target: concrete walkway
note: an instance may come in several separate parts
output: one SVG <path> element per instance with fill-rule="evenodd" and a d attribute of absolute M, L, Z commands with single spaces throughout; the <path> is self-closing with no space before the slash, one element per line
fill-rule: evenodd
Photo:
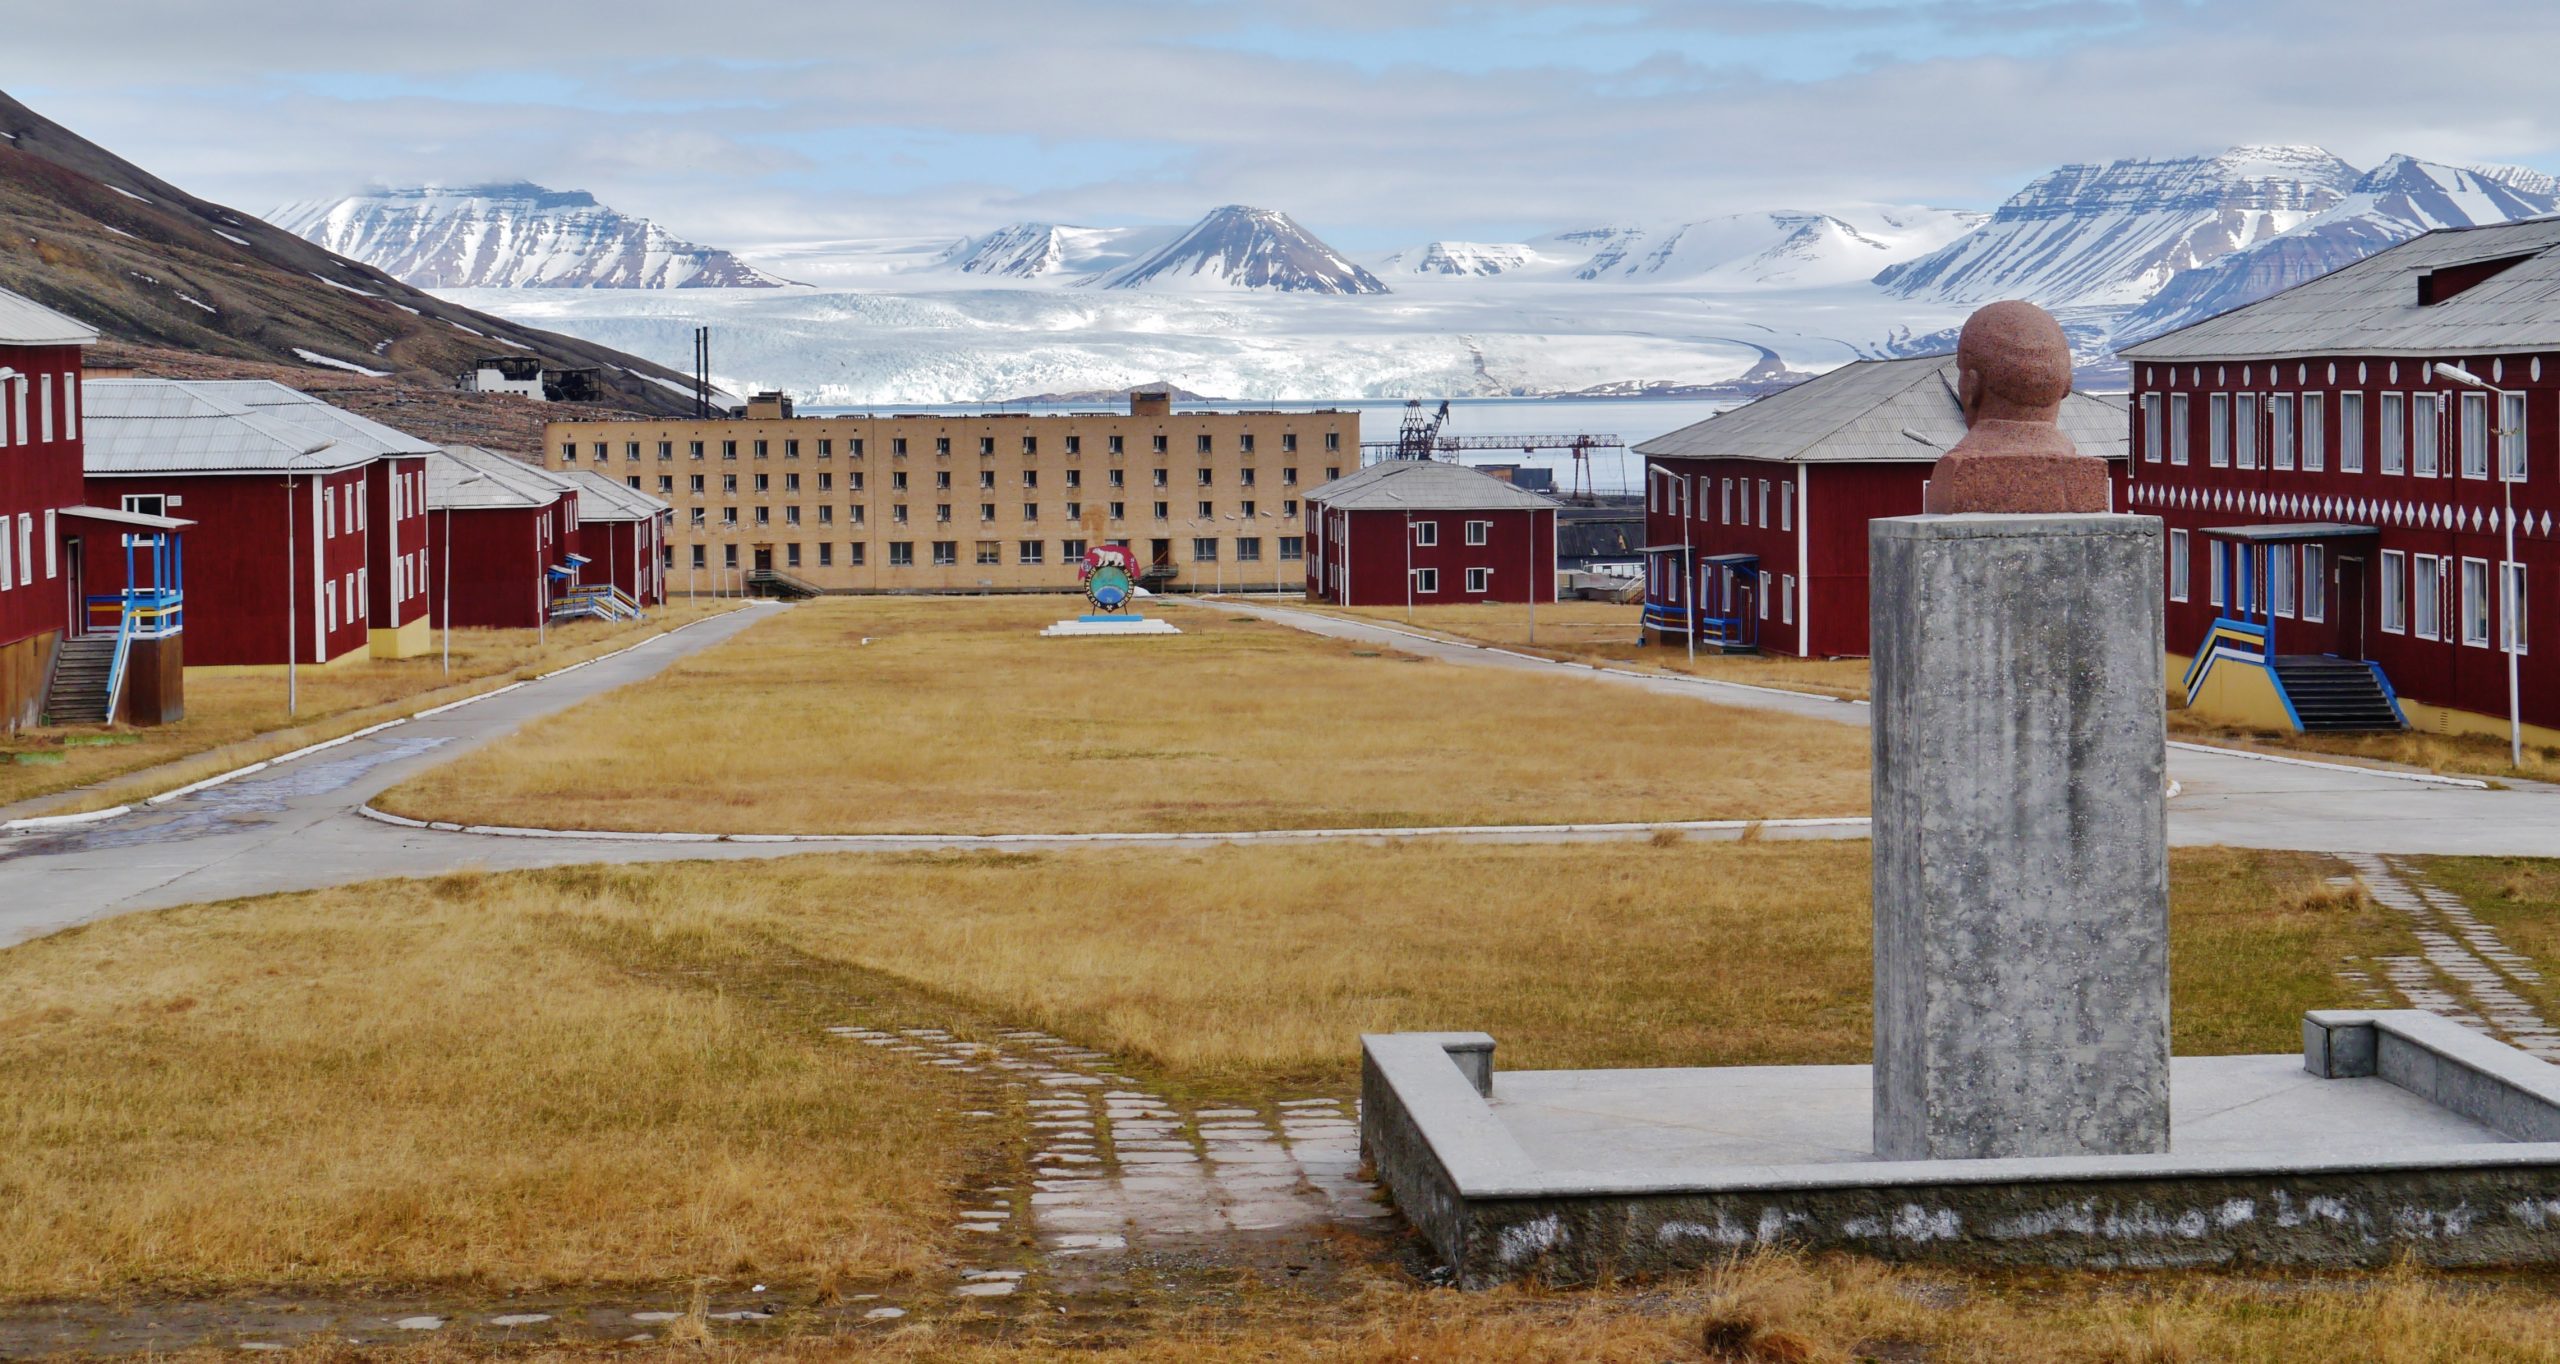
<path fill-rule="evenodd" d="M 2171 806 L 2170 835 L 2173 843 L 2353 853 L 2560 856 L 2560 787 L 2518 782 L 2511 790 L 2482 790 L 2420 781 L 2345 764 L 2275 761 L 2189 745 L 2175 745 L 2168 766 L 2182 793 Z M 1851 724 L 1867 725 L 1870 707 L 1821 697 L 1681 676 L 1606 670 L 1453 641 L 1300 609 L 1224 598 L 1200 606 L 1258 617 L 1314 634 L 1429 657 L 1459 665 L 1567 675 L 1662 694 Z"/>

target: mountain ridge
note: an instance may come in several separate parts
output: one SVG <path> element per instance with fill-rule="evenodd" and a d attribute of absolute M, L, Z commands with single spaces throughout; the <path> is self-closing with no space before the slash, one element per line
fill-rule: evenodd
<path fill-rule="evenodd" d="M 274 224 L 342 256 L 364 261 L 394 278 L 420 288 L 773 288 L 789 283 L 747 264 L 728 251 L 680 239 L 653 220 L 621 213 L 582 190 L 553 190 L 526 180 L 475 185 L 389 188 L 283 206 L 267 215 Z"/>

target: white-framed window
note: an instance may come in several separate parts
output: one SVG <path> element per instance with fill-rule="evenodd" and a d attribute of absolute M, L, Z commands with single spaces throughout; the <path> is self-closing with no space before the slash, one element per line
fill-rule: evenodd
<path fill-rule="evenodd" d="M 2385 393 L 2380 396 L 2379 416 L 2380 424 L 2380 472 L 2388 477 L 2407 473 L 2408 436 L 2407 405 L 2406 395 L 2399 393 Z"/>
<path fill-rule="evenodd" d="M 2528 470 L 2526 443 L 2526 408 L 2525 395 L 2518 393 L 2503 394 L 2503 414 L 2498 435 L 2503 480 L 2511 482 L 2526 481 Z"/>
<path fill-rule="evenodd" d="M 1780 619 L 1783 624 L 1793 624 L 1795 619 L 1796 578 L 1790 574 L 1781 576 L 1780 595 Z"/>
<path fill-rule="evenodd" d="M 57 509 L 47 508 L 43 514 L 43 547 L 46 579 L 53 580 L 58 577 L 59 538 Z"/>
<path fill-rule="evenodd" d="M 1438 524 L 1433 521 L 1422 521 L 1413 523 L 1414 544 L 1419 547 L 1431 547 L 1437 545 Z"/>
<path fill-rule="evenodd" d="M 2301 550 L 2300 614 L 2303 620 L 2313 622 L 2325 621 L 2327 570 L 2325 547 L 2306 543 Z"/>
<path fill-rule="evenodd" d="M 2413 558 L 2412 593 L 2413 632 L 2419 639 L 2436 640 L 2442 637 L 2444 577 L 2441 558 L 2421 553 Z"/>
<path fill-rule="evenodd" d="M 33 550 L 34 530 L 34 519 L 31 513 L 18 514 L 18 535 L 19 587 L 30 586 L 34 580 L 35 555 Z"/>
<path fill-rule="evenodd" d="M 1769 614 L 1771 591 L 1771 575 L 1765 571 L 1758 573 L 1757 612 L 1758 618 L 1765 621 Z"/>
<path fill-rule="evenodd" d="M 2492 607 L 2490 565 L 2486 559 L 2465 557 L 2460 562 L 2461 618 L 2461 641 L 2465 646 L 2490 647 L 2492 635 Z"/>
<path fill-rule="evenodd" d="M 2325 395 L 2318 393 L 2301 394 L 2299 419 L 2300 465 L 2305 471 L 2320 472 L 2326 469 L 2326 408 Z"/>
<path fill-rule="evenodd" d="M 2365 466 L 2365 436 L 2364 421 L 2365 395 L 2360 392 L 2341 393 L 2339 400 L 2340 424 L 2340 471 L 2346 473 L 2362 474 Z"/>
<path fill-rule="evenodd" d="M 12 559 L 11 547 L 12 538 L 8 533 L 5 517 L 0 517 L 0 591 L 6 591 L 17 586 L 11 573 Z"/>
<path fill-rule="evenodd" d="M 1794 484 L 1782 481 L 1779 485 L 1779 511 L 1778 528 L 1784 531 L 1793 530 L 1793 500 Z"/>
<path fill-rule="evenodd" d="M 2162 394 L 2147 393 L 2141 396 L 2140 409 L 2143 429 L 2142 456 L 2144 462 L 2157 464 L 2162 462 L 2164 454 L 2164 434 L 2162 430 Z"/>
<path fill-rule="evenodd" d="M 2216 393 L 2209 396 L 2208 427 L 2209 465 L 2216 468 L 2229 467 L 2231 459 L 2230 394 Z"/>
<path fill-rule="evenodd" d="M 2380 612 L 2381 629 L 2387 633 L 2404 634 L 2407 628 L 2408 580 L 2405 552 L 2397 550 L 2382 550 L 2380 558 L 2381 595 Z"/>
<path fill-rule="evenodd" d="M 2529 653 L 2529 639 L 2525 565 L 2517 562 L 2507 562 L 2503 565 L 2501 610 L 2503 649 L 2519 654 Z"/>
<path fill-rule="evenodd" d="M 1763 478 L 1759 483 L 1758 518 L 1756 524 L 1764 528 L 1771 526 L 1771 482 Z"/>
<path fill-rule="evenodd" d="M 2443 398 L 2441 394 L 2423 393 L 2414 395 L 2411 411 L 2411 463 L 2413 476 L 2429 478 L 2442 476 L 2441 439 L 2443 427 Z"/>
<path fill-rule="evenodd" d="M 1465 523 L 1465 543 L 1470 546 L 1483 546 L 1488 544 L 1492 522 L 1484 520 L 1470 520 Z"/>
<path fill-rule="evenodd" d="M 2490 475 L 2489 394 L 2478 392 L 2461 394 L 2460 471 L 2462 478 L 2486 480 Z"/>
<path fill-rule="evenodd" d="M 1438 590 L 1438 570 L 1434 568 L 1421 568 L 1413 570 L 1413 584 L 1415 593 L 1424 595 L 1436 594 Z"/>
<path fill-rule="evenodd" d="M 1483 594 L 1489 591 L 1491 569 L 1486 568 L 1472 567 L 1465 570 L 1466 591 L 1471 594 Z"/>
<path fill-rule="evenodd" d="M 2266 562 L 2269 575 L 2268 590 L 2270 613 L 2291 617 L 2296 611 L 2296 559 L 2293 545 L 2278 544 L 2267 547 Z"/>
<path fill-rule="evenodd" d="M 2259 400 L 2256 394 L 2236 394 L 2233 407 L 2232 437 L 2235 466 L 2240 469 L 2253 469 L 2257 467 L 2259 428 Z"/>
<path fill-rule="evenodd" d="M 337 585 L 334 579 L 323 583 L 323 608 L 322 629 L 324 633 L 333 632 L 337 627 Z"/>
<path fill-rule="evenodd" d="M 2224 608 L 2228 601 L 2228 545 L 2219 541 L 2207 541 L 2206 554 L 2208 562 L 2208 604 L 2216 608 Z"/>
<path fill-rule="evenodd" d="M 2277 470 L 2292 470 L 2296 464 L 2294 417 L 2294 400 L 2292 394 L 2271 394 L 2268 399 L 2269 466 Z"/>
<path fill-rule="evenodd" d="M 1734 507 L 1733 482 L 1731 478 L 1721 479 L 1721 509 L 1720 524 L 1732 524 Z"/>
<path fill-rule="evenodd" d="M 2169 596 L 2172 601 L 2185 602 L 2189 599 L 2191 582 L 2190 553 L 2190 533 L 2183 529 L 2171 529 L 2168 536 L 2168 560 Z"/>
<path fill-rule="evenodd" d="M 2191 441 L 2190 430 L 2190 395 L 2181 393 L 2170 395 L 2168 400 L 2169 428 L 2167 438 L 2170 462 L 2174 465 L 2183 466 L 2190 464 Z"/>

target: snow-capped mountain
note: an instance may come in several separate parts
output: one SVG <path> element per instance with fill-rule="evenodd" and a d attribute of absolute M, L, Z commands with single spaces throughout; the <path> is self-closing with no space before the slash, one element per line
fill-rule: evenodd
<path fill-rule="evenodd" d="M 1937 250 L 1985 222 L 1983 215 L 1930 209 L 1889 209 L 1856 215 L 1784 210 L 1730 215 L 1658 228 L 1615 228 L 1542 239 L 1537 245 L 1550 250 L 1563 236 L 1597 238 L 1601 246 L 1573 274 L 1583 280 L 1644 283 L 1682 280 L 1701 287 L 1821 286 L 1867 280 L 1881 268 Z"/>
<path fill-rule="evenodd" d="M 680 240 L 651 220 L 621 214 L 582 191 L 558 191 L 521 183 L 397 189 L 287 206 L 269 215 L 270 221 L 337 254 L 367 264 L 416 287 L 594 288 L 777 287 L 788 282 L 758 270 L 726 251 Z"/>
<path fill-rule="evenodd" d="M 1030 280 L 1098 275 L 1129 263 L 1168 243 L 1180 229 L 1168 228 L 1092 228 L 1023 221 L 957 244 L 936 264 L 944 269 L 994 280 Z"/>
<path fill-rule="evenodd" d="M 1880 271 L 1874 281 L 1896 296 L 1962 304 L 2020 297 L 2052 307 L 2134 305 L 2148 299 L 2174 276 L 2292 230 L 2343 201 L 2361 178 L 2356 169 L 2319 147 L 2239 147 L 2217 156 L 2161 161 L 2125 159 L 2103 166 L 2075 163 L 2040 177 L 2001 206 L 1983 226 L 1928 256 Z"/>
<path fill-rule="evenodd" d="M 1170 242 L 1140 258 L 1085 281 L 1103 289 L 1196 290 L 1263 290 L 1292 293 L 1339 294 L 1382 294 L 1390 291 L 1377 277 L 1326 245 L 1280 211 L 1231 204 L 1214 210 Z"/>
<path fill-rule="evenodd" d="M 2451 167 L 2395 155 L 2357 181 L 2345 200 L 2285 233 L 2176 276 L 2124 319 L 2116 334 L 2120 345 L 2199 321 L 2324 274 L 2429 230 L 2513 221 L 2560 211 L 2560 182 L 2532 171 L 2508 170 L 2503 179 L 2490 171 Z"/>
<path fill-rule="evenodd" d="M 1486 277 L 1561 266 L 1570 262 L 1550 259 L 1525 243 L 1482 243 L 1459 241 L 1435 241 L 1423 246 L 1391 253 L 1375 261 L 1376 272 L 1382 275 L 1405 275 L 1431 277 Z"/>

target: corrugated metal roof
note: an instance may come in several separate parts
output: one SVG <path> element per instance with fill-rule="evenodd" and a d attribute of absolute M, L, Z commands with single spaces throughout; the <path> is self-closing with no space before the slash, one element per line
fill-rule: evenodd
<path fill-rule="evenodd" d="M 355 468 L 387 455 L 418 456 L 433 451 L 432 444 L 270 381 L 193 381 L 158 379 L 85 380 L 82 387 L 86 471 L 97 475 L 290 471 L 301 474 Z"/>
<path fill-rule="evenodd" d="M 428 510 L 536 509 L 551 505 L 573 489 L 569 482 L 528 463 L 483 447 L 454 444 L 435 449 L 426 460 Z"/>
<path fill-rule="evenodd" d="M 1334 509 L 1448 511 L 1550 508 L 1560 505 L 1555 500 L 1517 487 L 1489 474 L 1442 461 L 1389 459 L 1309 490 L 1305 498 Z"/>
<path fill-rule="evenodd" d="M 1893 360 L 1859 361 L 1633 447 L 1641 455 L 1692 458 L 1732 458 L 1802 463 L 1933 462 L 1962 439 L 1967 429 L 1954 393 L 1954 355 L 1946 354 Z M 2063 402 L 2059 423 L 2083 454 L 2121 460 L 2127 453 L 2127 421 L 2122 401 L 2074 392 Z M 1915 432 L 1933 444 L 1912 440 L 1905 432 Z"/>
<path fill-rule="evenodd" d="M 2506 224 L 2431 232 L 2259 301 L 2126 348 L 2120 353 L 2130 361 L 2238 360 L 2336 355 L 2417 356 L 2560 350 L 2560 235 L 2560 218 L 2541 218 Z M 2520 255 L 2529 258 L 2438 304 L 2418 303 L 2418 278 L 2445 268 Z"/>
<path fill-rule="evenodd" d="M 551 472 L 552 477 L 567 480 L 577 487 L 580 495 L 579 512 L 580 520 L 640 521 L 671 513 L 671 504 L 590 469 L 564 473 Z"/>
<path fill-rule="evenodd" d="M 69 345 L 92 345 L 100 339 L 97 331 L 83 323 L 16 293 L 0 288 L 0 344 L 30 346 Z"/>

